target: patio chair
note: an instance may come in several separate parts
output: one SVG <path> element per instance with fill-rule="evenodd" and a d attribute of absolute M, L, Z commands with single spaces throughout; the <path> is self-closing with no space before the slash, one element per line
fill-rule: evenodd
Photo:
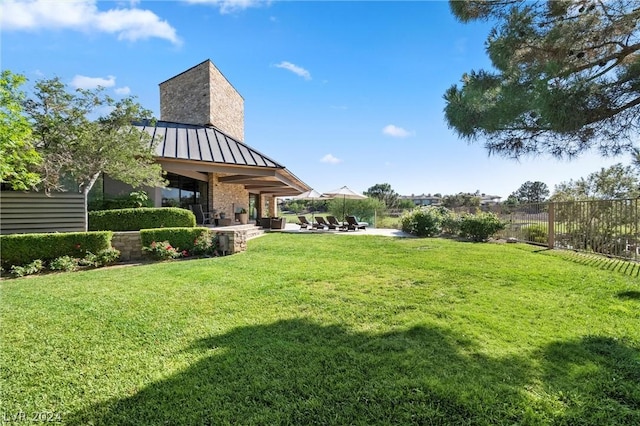
<path fill-rule="evenodd" d="M 368 226 L 368 222 L 359 222 L 356 218 L 355 216 L 348 216 L 346 217 L 347 221 L 347 229 L 350 230 L 360 230 L 358 229 L 366 230 L 366 226 Z"/>
<path fill-rule="evenodd" d="M 190 209 L 194 214 L 196 218 L 196 223 L 202 225 L 207 224 L 211 224 L 211 214 L 208 212 L 204 212 L 203 208 L 201 204 L 193 204 L 189 206 Z"/>
<path fill-rule="evenodd" d="M 330 229 L 329 224 L 325 219 L 324 217 L 320 216 L 316 216 L 315 219 L 317 223 L 316 226 L 317 229 L 324 229 L 325 227 Z"/>
<path fill-rule="evenodd" d="M 272 217 L 270 221 L 270 229 L 274 230 L 274 229 L 278 230 L 276 229 L 282 230 L 286 228 L 286 219 L 283 217 Z"/>
<path fill-rule="evenodd" d="M 313 224 L 307 220 L 306 216 L 300 215 L 298 217 L 300 228 L 301 229 L 310 229 L 312 228 L 314 224 Z"/>
<path fill-rule="evenodd" d="M 347 229 L 347 225 L 343 223 L 339 222 L 335 216 L 327 215 L 326 218 L 328 222 L 329 226 L 329 229 L 334 229 L 345 230 Z"/>

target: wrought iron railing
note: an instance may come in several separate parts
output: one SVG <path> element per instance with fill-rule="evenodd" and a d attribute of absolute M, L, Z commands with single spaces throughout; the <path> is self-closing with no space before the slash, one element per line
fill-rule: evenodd
<path fill-rule="evenodd" d="M 618 258 L 640 261 L 640 222 L 639 199 L 623 199 L 621 200 L 604 200 L 553 202 L 521 205 L 517 207 L 497 206 L 493 209 L 507 224 L 506 229 L 499 235 L 505 238 L 509 237 L 528 242 L 547 246 L 551 248 L 561 248 L 596 253 Z"/>

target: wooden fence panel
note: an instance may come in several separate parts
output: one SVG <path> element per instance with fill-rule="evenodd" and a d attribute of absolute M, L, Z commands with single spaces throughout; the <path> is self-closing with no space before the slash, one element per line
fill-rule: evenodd
<path fill-rule="evenodd" d="M 77 193 L 55 193 L 48 196 L 44 193 L 30 192 L 0 191 L 0 234 L 59 232 L 83 232 L 86 228 L 85 202 L 83 194 Z"/>

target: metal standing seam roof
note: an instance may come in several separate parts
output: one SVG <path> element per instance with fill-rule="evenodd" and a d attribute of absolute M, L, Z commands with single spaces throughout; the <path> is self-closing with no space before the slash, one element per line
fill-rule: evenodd
<path fill-rule="evenodd" d="M 160 141 L 156 147 L 156 155 L 161 158 L 198 161 L 221 164 L 260 167 L 284 169 L 285 167 L 245 144 L 225 134 L 214 127 L 187 124 L 163 121 L 144 121 L 133 123 L 133 126 L 148 133 L 153 137 L 157 137 Z"/>

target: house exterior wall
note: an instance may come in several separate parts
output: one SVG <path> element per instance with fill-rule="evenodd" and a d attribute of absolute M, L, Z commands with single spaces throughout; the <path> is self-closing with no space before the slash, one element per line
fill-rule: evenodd
<path fill-rule="evenodd" d="M 249 205 L 249 194 L 242 184 L 224 184 L 219 182 L 218 178 L 226 174 L 210 174 L 209 187 L 209 199 L 211 204 L 209 207 L 211 211 L 215 210 L 217 214 L 224 213 L 227 218 L 234 219 L 234 213 L 238 210 L 242 208 L 248 209 Z"/>
<path fill-rule="evenodd" d="M 160 120 L 198 125 L 212 125 L 239 141 L 244 141 L 244 100 L 240 95 L 211 61 L 206 61 L 160 84 Z"/>
<path fill-rule="evenodd" d="M 26 192 L 0 191 L 0 234 L 60 232 L 84 232 L 86 228 L 86 220 L 84 195 L 80 193 L 57 193 L 48 195 L 38 192 Z"/>

